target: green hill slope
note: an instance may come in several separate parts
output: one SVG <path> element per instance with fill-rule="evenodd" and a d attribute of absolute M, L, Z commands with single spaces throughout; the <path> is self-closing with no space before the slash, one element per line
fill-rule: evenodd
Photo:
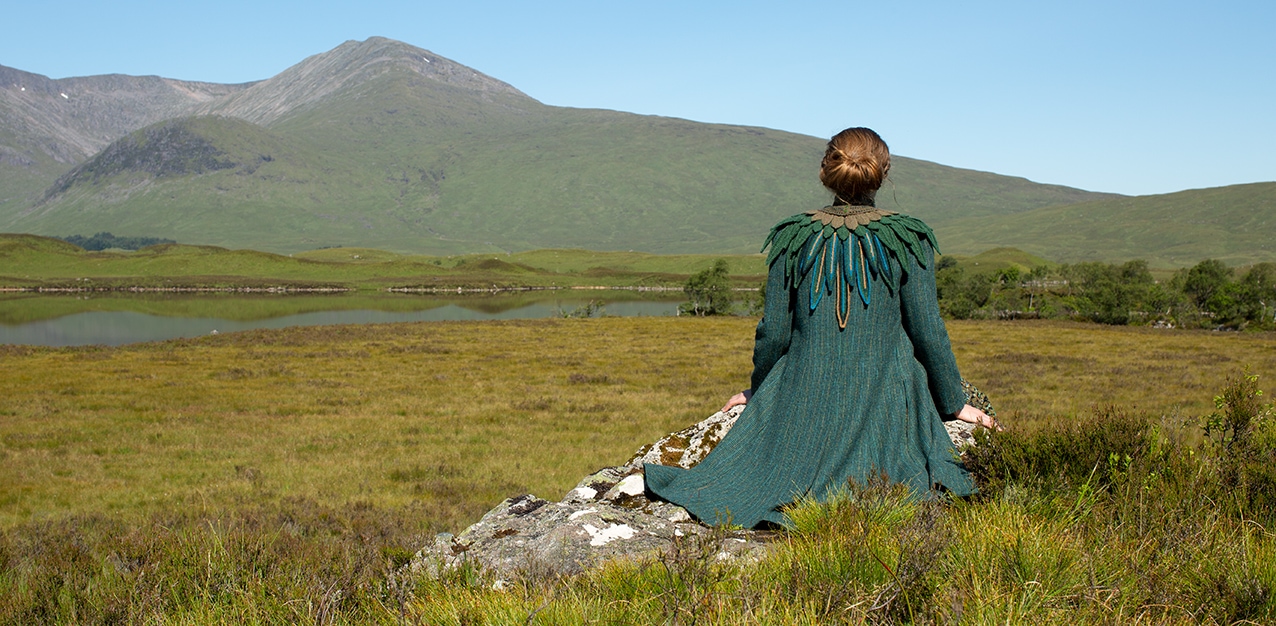
<path fill-rule="evenodd" d="M 1276 181 L 1187 191 L 1170 194 L 1119 198 L 1062 206 L 1041 208 L 1012 215 L 959 220 L 936 229 L 945 253 L 972 254 L 992 247 L 1009 246 L 1058 262 L 1146 260 L 1155 267 L 1183 267 L 1211 257 L 1235 266 L 1276 260 Z"/>
<path fill-rule="evenodd" d="M 56 235 L 98 232 L 166 237 L 183 242 L 286 252 L 338 245 L 438 254 L 564 247 L 670 253 L 751 253 L 775 220 L 828 201 L 815 176 L 824 140 L 785 132 L 607 111 L 547 107 L 508 85 L 416 47 L 374 37 L 312 57 L 277 76 L 206 101 L 194 110 L 219 116 L 165 122 L 120 139 L 49 186 L 39 204 L 0 211 L 0 230 Z M 1110 196 L 898 157 L 880 204 L 921 217 L 937 227 L 966 216 L 998 215 Z M 177 133 L 171 142 L 153 140 Z"/>

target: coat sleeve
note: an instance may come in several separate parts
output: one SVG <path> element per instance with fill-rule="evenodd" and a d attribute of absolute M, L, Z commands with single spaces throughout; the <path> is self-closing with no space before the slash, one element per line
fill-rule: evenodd
<path fill-rule="evenodd" d="M 928 246 L 923 246 L 926 257 L 926 268 L 921 268 L 911 256 L 907 262 L 914 264 L 901 283 L 901 304 L 903 325 L 914 347 L 914 355 L 926 370 L 931 394 L 941 418 L 949 420 L 967 403 L 957 365 L 952 351 L 949 337 L 938 307 L 933 252 Z"/>
<path fill-rule="evenodd" d="M 751 390 L 756 391 L 779 359 L 788 351 L 792 328 L 792 291 L 786 283 L 784 256 L 780 255 L 770 267 L 765 292 L 766 299 L 763 318 L 757 325 L 753 358 L 754 367 L 751 378 Z"/>

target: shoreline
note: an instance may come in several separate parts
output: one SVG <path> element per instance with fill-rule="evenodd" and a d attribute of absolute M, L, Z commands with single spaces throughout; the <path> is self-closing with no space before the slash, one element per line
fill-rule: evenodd
<path fill-rule="evenodd" d="M 362 291 L 356 287 L 299 287 L 287 286 L 253 287 L 242 286 L 234 287 L 156 287 L 134 286 L 106 287 L 59 287 L 39 286 L 35 287 L 0 287 L 0 293 L 36 293 L 59 294 L 92 293 L 271 293 L 278 294 L 301 293 L 346 293 Z M 522 286 L 500 287 L 390 287 L 374 290 L 380 292 L 411 294 L 466 294 L 549 291 L 622 291 L 645 292 L 681 292 L 685 289 L 680 286 L 630 286 L 578 285 L 574 286 Z M 731 291 L 748 292 L 758 291 L 757 287 L 734 287 Z"/>

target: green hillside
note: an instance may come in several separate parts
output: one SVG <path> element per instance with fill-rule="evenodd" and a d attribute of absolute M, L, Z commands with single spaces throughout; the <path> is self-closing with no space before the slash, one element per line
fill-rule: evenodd
<path fill-rule="evenodd" d="M 123 137 L 49 186 L 42 203 L 12 211 L 0 207 L 0 230 L 51 235 L 90 234 L 97 231 L 172 238 L 182 242 L 288 253 L 328 246 L 357 246 L 416 253 L 512 252 L 544 248 L 576 248 L 674 253 L 753 253 L 776 219 L 828 202 L 815 176 L 823 139 L 766 129 L 700 123 L 671 118 L 544 106 L 508 85 L 420 49 L 384 38 L 348 43 L 197 109 L 222 116 L 168 120 Z M 967 216 L 998 215 L 1110 196 L 898 157 L 880 204 L 924 218 L 937 227 Z"/>
<path fill-rule="evenodd" d="M 33 199 L 41 196 L 45 188 L 65 170 L 65 166 L 60 165 L 48 158 L 36 159 L 12 149 L 7 149 L 4 138 L 0 135 L 0 220 L 30 206 Z"/>
<path fill-rule="evenodd" d="M 969 255 L 992 247 L 1011 246 L 1057 262 L 1146 260 L 1155 267 L 1184 267 L 1210 257 L 1236 266 L 1276 260 L 1276 181 L 1187 191 L 1170 194 L 1119 198 L 1054 207 L 1046 207 L 1007 216 L 961 219 L 937 229 L 944 252 Z"/>
<path fill-rule="evenodd" d="M 139 130 L 117 141 L 52 184 L 42 201 L 17 218 L 16 223 L 39 226 L 8 228 L 52 235 L 87 234 L 103 231 L 118 233 L 164 232 L 166 237 L 183 242 L 217 244 L 246 240 L 242 247 L 271 248 L 253 244 L 277 236 L 282 225 L 296 229 L 302 239 L 325 215 L 314 210 L 317 198 L 341 198 L 330 187 L 348 182 L 347 173 L 328 167 L 320 156 L 271 131 L 238 119 L 211 117 L 175 119 Z"/>

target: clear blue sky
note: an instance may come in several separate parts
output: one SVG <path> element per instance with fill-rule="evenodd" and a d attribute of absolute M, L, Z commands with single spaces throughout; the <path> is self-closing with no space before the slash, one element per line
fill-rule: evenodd
<path fill-rule="evenodd" d="M 242 82 L 267 78 L 304 58 L 351 40 L 381 35 L 425 48 L 512 84 L 546 104 L 614 109 L 704 121 L 762 126 L 824 137 L 852 124 L 877 128 L 897 154 L 1088 189 L 1137 195 L 1276 179 L 1276 3 L 1271 0 L 1199 2 L 1160 1 L 984 2 L 675 2 L 287 1 L 164 2 L 55 0 L 48 2 L 6 2 L 0 42 L 0 64 L 57 78 L 116 72 L 218 82 Z"/>

